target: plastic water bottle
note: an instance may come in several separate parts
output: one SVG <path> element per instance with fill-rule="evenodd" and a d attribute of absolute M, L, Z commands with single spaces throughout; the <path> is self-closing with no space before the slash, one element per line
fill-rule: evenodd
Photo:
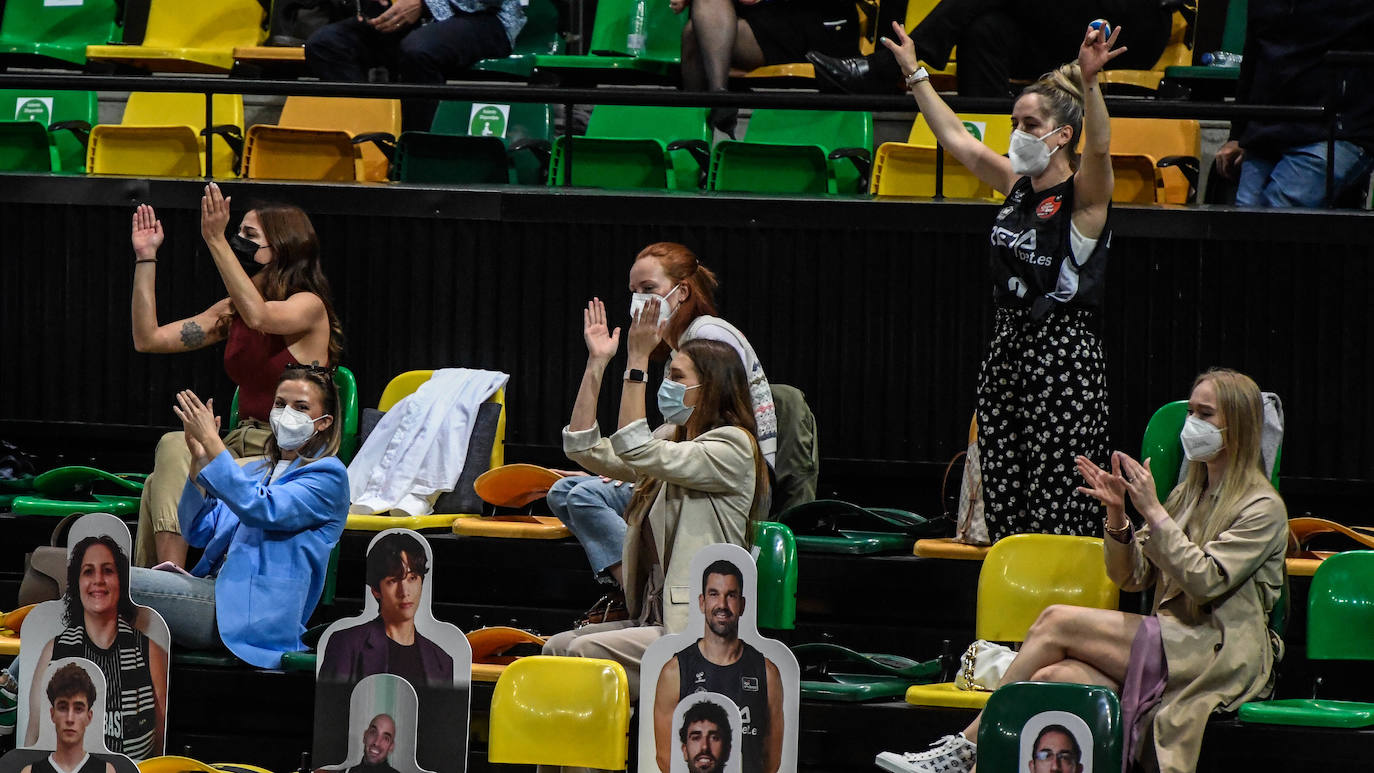
<path fill-rule="evenodd" d="M 646 50 L 646 28 L 647 0 L 635 0 L 630 17 L 626 45 L 629 54 L 633 56 L 643 56 Z"/>
<path fill-rule="evenodd" d="M 1202 65 L 1214 67 L 1239 67 L 1242 62 L 1242 55 L 1224 51 L 1216 51 L 1202 54 L 1200 58 Z"/>

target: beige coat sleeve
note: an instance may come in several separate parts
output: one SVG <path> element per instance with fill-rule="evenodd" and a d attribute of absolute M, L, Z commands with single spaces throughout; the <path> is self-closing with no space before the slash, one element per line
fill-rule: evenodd
<path fill-rule="evenodd" d="M 637 473 L 616 455 L 609 440 L 601 437 L 598 426 L 594 424 L 591 428 L 579 431 L 572 431 L 566 425 L 563 431 L 563 443 L 565 455 L 572 461 L 593 473 L 618 480 L 631 481 L 637 480 Z"/>
<path fill-rule="evenodd" d="M 1204 546 L 1198 547 L 1172 519 L 1160 525 L 1142 545 L 1141 550 L 1148 559 L 1165 574 L 1196 604 L 1206 604 L 1227 593 L 1249 579 L 1261 565 L 1286 544 L 1287 530 L 1286 512 L 1281 502 L 1271 494 L 1262 494 L 1246 505 L 1228 528 Z"/>
<path fill-rule="evenodd" d="M 622 462 L 640 476 L 653 478 L 688 489 L 710 493 L 730 493 L 753 488 L 753 442 L 746 430 L 736 427 L 725 427 L 710 431 L 688 441 L 676 442 L 659 439 L 651 434 L 645 421 L 640 420 L 627 425 L 611 437 L 610 444 Z"/>
<path fill-rule="evenodd" d="M 1141 550 L 1142 541 L 1149 539 L 1150 531 L 1148 525 L 1133 531 L 1130 542 L 1123 543 L 1108 534 L 1104 534 L 1103 543 L 1107 574 L 1116 585 L 1127 592 L 1138 592 L 1152 586 L 1156 579 L 1155 568 L 1145 557 Z"/>

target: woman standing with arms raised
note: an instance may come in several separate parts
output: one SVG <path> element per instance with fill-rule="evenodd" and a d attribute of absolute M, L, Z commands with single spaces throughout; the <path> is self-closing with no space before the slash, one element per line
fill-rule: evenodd
<path fill-rule="evenodd" d="M 1097 78 L 1104 65 L 1127 49 L 1112 49 L 1121 31 L 1096 22 L 1086 31 L 1077 62 L 1059 67 L 1024 89 L 1013 107 L 1010 157 L 1000 156 L 966 131 L 961 120 L 939 97 L 917 59 L 913 42 L 896 23 L 896 40 L 882 39 L 898 61 L 921 111 L 942 146 L 978 177 L 1008 197 L 991 230 L 991 265 L 996 312 L 993 337 L 983 363 L 978 388 L 979 451 L 983 470 L 986 521 L 992 541 L 1013 533 L 1032 532 L 1087 535 L 1097 531 L 1096 517 L 1089 502 L 1075 495 L 1074 456 L 1079 453 L 1102 462 L 1107 450 L 1106 374 L 1098 336 L 1107 254 L 1110 243 L 1109 212 L 1114 181 L 1109 155 L 1110 123 Z M 1081 160 L 1073 151 L 1083 136 Z"/>

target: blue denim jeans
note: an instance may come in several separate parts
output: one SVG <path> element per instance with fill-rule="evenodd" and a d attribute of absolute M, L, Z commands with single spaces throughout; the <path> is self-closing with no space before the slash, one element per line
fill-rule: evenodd
<path fill-rule="evenodd" d="M 592 568 L 599 578 L 603 577 L 607 569 L 621 561 L 627 526 L 623 515 L 633 494 L 633 483 L 602 482 L 600 476 L 567 476 L 556 482 L 548 492 L 547 498 L 551 511 L 563 522 L 582 545 Z"/>
<path fill-rule="evenodd" d="M 1278 159 L 1268 159 L 1248 155 L 1244 158 L 1235 202 L 1237 206 L 1304 208 L 1328 206 L 1326 199 L 1326 175 L 1327 143 L 1322 142 L 1291 148 Z M 1335 145 L 1335 192 L 1355 181 L 1369 171 L 1374 158 L 1357 144 L 1339 140 Z"/>
<path fill-rule="evenodd" d="M 169 627 L 172 639 L 177 644 L 196 649 L 218 648 L 220 641 L 216 621 L 215 582 L 213 578 L 199 578 L 173 572 L 132 567 L 130 571 L 130 593 L 134 602 L 157 610 Z"/>

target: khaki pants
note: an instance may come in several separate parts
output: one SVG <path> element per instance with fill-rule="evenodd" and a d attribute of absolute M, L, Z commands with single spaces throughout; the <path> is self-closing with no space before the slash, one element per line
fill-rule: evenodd
<path fill-rule="evenodd" d="M 147 478 L 141 497 L 138 525 L 135 535 L 134 566 L 151 567 L 157 563 L 155 537 L 156 532 L 180 533 L 178 504 L 189 475 L 191 459 L 183 431 L 164 434 L 157 446 L 153 471 Z M 226 436 L 225 444 L 231 455 L 241 460 L 262 455 L 271 432 L 264 423 L 251 419 L 243 419 L 237 427 Z"/>
<path fill-rule="evenodd" d="M 667 633 L 663 626 L 646 626 L 629 620 L 589 625 L 577 630 L 559 633 L 548 639 L 543 648 L 543 654 L 607 659 L 619 662 L 625 669 L 628 678 L 631 707 L 635 707 L 638 701 L 640 682 L 640 668 L 644 653 L 651 644 Z M 565 773 L 573 773 L 590 769 L 540 765 L 538 773 L 554 773 L 561 770 Z"/>

